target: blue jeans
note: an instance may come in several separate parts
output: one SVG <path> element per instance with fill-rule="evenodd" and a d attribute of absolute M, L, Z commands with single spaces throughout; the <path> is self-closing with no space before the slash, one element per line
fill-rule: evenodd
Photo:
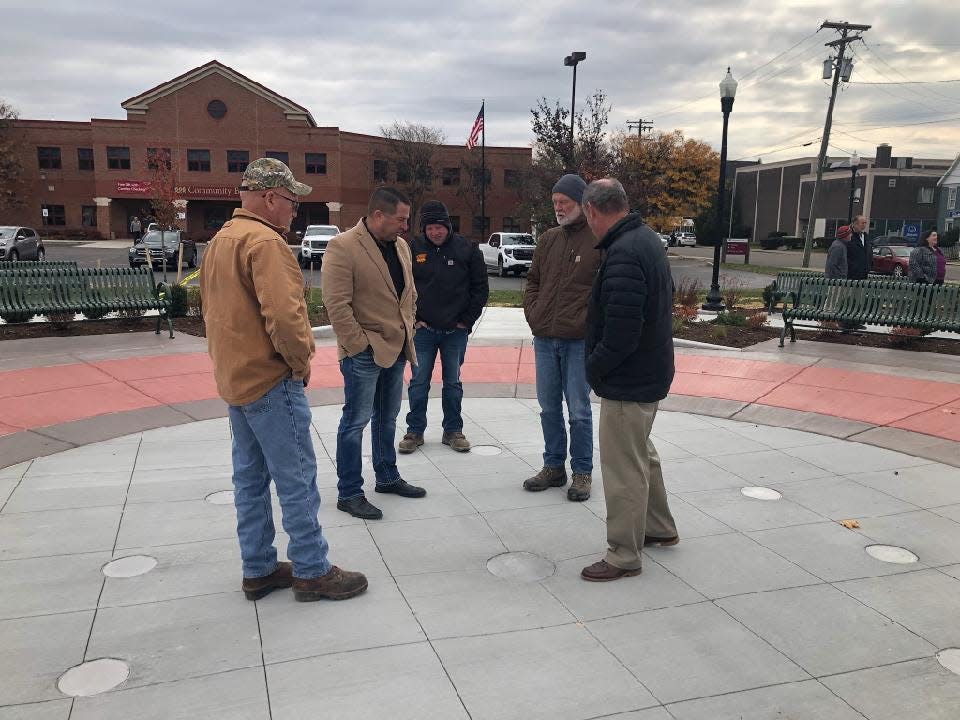
<path fill-rule="evenodd" d="M 396 463 L 395 437 L 397 417 L 401 406 L 405 358 L 402 353 L 391 368 L 381 368 L 375 362 L 370 348 L 358 354 L 340 361 L 340 369 L 343 376 L 345 401 L 338 430 L 336 455 L 339 499 L 344 500 L 363 496 L 362 457 L 362 440 L 364 428 L 370 422 L 373 465 L 377 486 L 393 485 L 401 479 Z"/>
<path fill-rule="evenodd" d="M 584 341 L 539 337 L 534 337 L 537 400 L 541 408 L 541 423 L 545 448 L 542 462 L 549 467 L 559 467 L 564 465 L 567 454 L 567 437 L 563 415 L 563 401 L 565 398 L 569 417 L 571 470 L 575 473 L 592 473 L 593 461 L 592 409 L 589 395 L 590 389 L 586 379 Z"/>
<path fill-rule="evenodd" d="M 460 368 L 464 360 L 467 343 L 467 331 L 463 329 L 440 330 L 427 327 L 417 329 L 414 340 L 418 363 L 414 371 L 408 390 L 410 410 L 406 418 L 407 432 L 422 435 L 427 427 L 427 406 L 431 379 L 438 351 L 441 359 L 442 377 L 442 401 L 443 417 L 442 428 L 445 433 L 463 432 L 462 407 L 463 390 L 460 378 Z"/>
<path fill-rule="evenodd" d="M 293 565 L 294 577 L 310 579 L 324 575 L 332 568 L 327 558 L 328 546 L 317 518 L 320 502 L 316 481 L 316 461 L 311 436 L 311 411 L 304 392 L 303 382 L 285 378 L 259 399 L 243 406 L 229 406 L 228 412 L 232 431 L 232 459 L 237 527 L 244 577 L 253 578 L 267 576 L 277 568 L 277 552 L 274 546 L 275 530 L 271 503 L 270 482 L 272 478 L 281 505 L 283 526 L 289 537 L 287 555 Z"/>

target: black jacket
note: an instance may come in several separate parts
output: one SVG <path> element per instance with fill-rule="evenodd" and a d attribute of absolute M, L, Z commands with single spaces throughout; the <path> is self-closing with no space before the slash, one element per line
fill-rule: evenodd
<path fill-rule="evenodd" d="M 588 382 L 598 396 L 608 399 L 649 403 L 660 401 L 667 395 L 674 376 L 674 354 L 672 332 L 672 307 L 673 285 L 669 264 L 658 234 L 644 224 L 638 215 L 630 214 L 614 225 L 601 240 L 598 247 L 606 253 L 593 286 L 587 317 L 586 368 Z"/>
<path fill-rule="evenodd" d="M 461 322 L 469 331 L 480 316 L 487 301 L 489 293 L 487 271 L 481 251 L 476 244 L 452 232 L 441 246 L 437 246 L 423 236 L 415 238 L 411 243 L 413 273 L 417 294 L 416 319 L 436 329 L 451 329 Z"/>
<path fill-rule="evenodd" d="M 866 279 L 871 268 L 872 262 L 872 243 L 867 237 L 866 233 L 853 233 L 847 244 L 847 260 L 848 264 L 847 275 L 847 279 Z"/>

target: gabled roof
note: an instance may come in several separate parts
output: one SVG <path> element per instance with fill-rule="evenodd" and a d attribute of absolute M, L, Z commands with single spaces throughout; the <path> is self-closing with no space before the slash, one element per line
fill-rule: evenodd
<path fill-rule="evenodd" d="M 950 177 L 957 169 L 960 164 L 960 152 L 956 157 L 953 162 L 938 182 L 937 185 L 942 186 Z M 957 182 L 960 182 L 960 174 L 958 174 Z"/>
<path fill-rule="evenodd" d="M 146 114 L 151 103 L 158 99 L 173 93 L 190 84 L 215 74 L 218 74 L 282 108 L 288 120 L 304 120 L 312 127 L 318 127 L 309 111 L 304 107 L 258 83 L 216 60 L 212 60 L 177 77 L 161 84 L 137 96 L 128 99 L 121 103 L 121 107 L 132 114 Z"/>

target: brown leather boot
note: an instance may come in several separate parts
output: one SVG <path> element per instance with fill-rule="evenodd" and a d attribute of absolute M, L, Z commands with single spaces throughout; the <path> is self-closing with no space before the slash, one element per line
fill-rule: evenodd
<path fill-rule="evenodd" d="M 444 433 L 442 437 L 442 444 L 447 445 L 457 452 L 467 452 L 471 450 L 471 445 L 462 432 L 453 432 L 449 433 Z"/>
<path fill-rule="evenodd" d="M 567 477 L 565 467 L 550 467 L 544 466 L 536 475 L 523 481 L 523 489 L 533 492 L 537 492 L 545 490 L 551 487 L 561 487 L 567 483 Z"/>
<path fill-rule="evenodd" d="M 398 451 L 403 454 L 408 454 L 413 453 L 416 449 L 424 444 L 424 438 L 422 434 L 410 433 L 406 433 L 399 443 L 398 446 Z"/>
<path fill-rule="evenodd" d="M 262 577 L 252 578 L 243 577 L 242 589 L 246 598 L 251 601 L 261 599 L 276 589 L 289 588 L 293 583 L 291 562 L 279 562 L 275 570 L 270 574 Z"/>
<path fill-rule="evenodd" d="M 625 577 L 637 576 L 641 574 L 641 568 L 631 569 L 624 569 L 611 565 L 604 560 L 601 560 L 593 564 L 582 569 L 581 576 L 584 580 L 595 582 L 607 582 L 616 580 Z"/>
<path fill-rule="evenodd" d="M 368 586 L 367 578 L 361 573 L 343 570 L 334 565 L 327 574 L 316 578 L 305 579 L 293 578 L 293 591 L 295 600 L 301 602 L 308 602 L 323 599 L 339 600 L 351 598 L 364 592 Z"/>
<path fill-rule="evenodd" d="M 582 502 L 588 500 L 590 496 L 592 484 L 592 475 L 585 473 L 573 473 L 571 486 L 567 492 L 568 499 L 572 501 Z"/>

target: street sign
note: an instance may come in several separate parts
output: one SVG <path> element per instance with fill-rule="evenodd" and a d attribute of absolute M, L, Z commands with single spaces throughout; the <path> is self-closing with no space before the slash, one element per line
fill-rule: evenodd
<path fill-rule="evenodd" d="M 904 225 L 903 228 L 902 237 L 906 240 L 910 240 L 914 242 L 918 242 L 920 235 L 920 224 L 909 223 Z"/>
<path fill-rule="evenodd" d="M 952 210 L 948 211 L 948 216 L 951 218 L 955 218 L 960 217 L 960 210 Z"/>
<path fill-rule="evenodd" d="M 43 208 L 42 211 L 42 216 L 45 218 L 49 217 L 49 211 L 47 208 Z"/>

